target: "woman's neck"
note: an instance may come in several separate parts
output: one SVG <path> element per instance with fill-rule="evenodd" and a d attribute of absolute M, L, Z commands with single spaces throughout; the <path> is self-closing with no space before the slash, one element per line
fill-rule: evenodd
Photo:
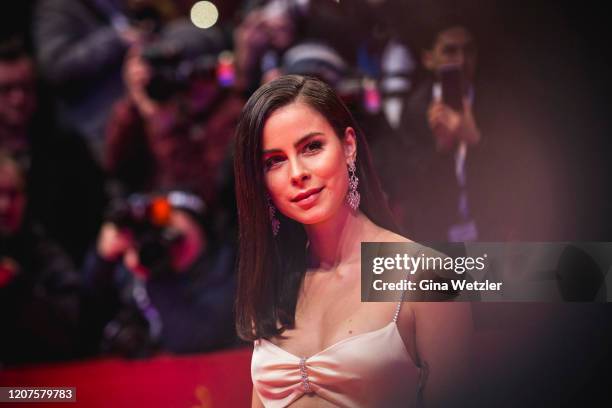
<path fill-rule="evenodd" d="M 331 269 L 336 267 L 342 263 L 350 261 L 359 256 L 360 252 L 360 245 L 367 231 L 373 225 L 370 221 L 363 213 L 352 211 L 344 204 L 336 216 L 328 220 L 318 224 L 306 225 L 305 228 L 309 241 L 309 253 L 312 267 L 324 269 Z"/>

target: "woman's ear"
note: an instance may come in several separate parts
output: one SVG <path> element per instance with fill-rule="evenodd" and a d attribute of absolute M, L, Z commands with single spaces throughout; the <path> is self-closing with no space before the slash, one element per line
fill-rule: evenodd
<path fill-rule="evenodd" d="M 347 164 L 355 161 L 357 152 L 357 143 L 355 130 L 351 127 L 346 127 L 344 134 L 343 143 L 344 151 L 347 162 Z"/>

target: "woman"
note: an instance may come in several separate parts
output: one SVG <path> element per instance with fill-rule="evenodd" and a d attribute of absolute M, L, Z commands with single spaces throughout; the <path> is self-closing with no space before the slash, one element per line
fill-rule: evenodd
<path fill-rule="evenodd" d="M 446 402 L 463 373 L 469 314 L 461 304 L 361 303 L 360 298 L 360 242 L 404 242 L 409 241 L 392 232 L 393 224 L 384 204 L 384 199 L 371 165 L 367 146 L 350 113 L 330 88 L 319 80 L 297 76 L 285 76 L 266 84 L 254 93 L 243 110 L 237 132 L 235 166 L 240 233 L 237 327 L 241 338 L 255 341 L 252 365 L 254 407 L 412 406 L 422 399 L 426 402 Z"/>

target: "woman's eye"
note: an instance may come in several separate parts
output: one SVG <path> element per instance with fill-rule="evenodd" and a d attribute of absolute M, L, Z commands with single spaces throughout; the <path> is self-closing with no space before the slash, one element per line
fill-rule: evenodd
<path fill-rule="evenodd" d="M 313 141 L 304 146 L 304 151 L 307 153 L 311 153 L 318 152 L 323 147 L 323 143 L 320 141 Z"/>
<path fill-rule="evenodd" d="M 264 163 L 265 170 L 268 170 L 273 168 L 277 165 L 282 162 L 282 157 L 277 156 L 273 156 L 265 160 Z"/>

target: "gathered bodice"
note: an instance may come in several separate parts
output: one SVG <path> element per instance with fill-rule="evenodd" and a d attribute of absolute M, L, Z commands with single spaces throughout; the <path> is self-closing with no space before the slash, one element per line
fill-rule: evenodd
<path fill-rule="evenodd" d="M 288 352 L 266 339 L 259 339 L 255 341 L 251 365 L 251 371 L 254 387 L 262 402 L 266 408 L 279 408 L 288 406 L 305 394 L 312 393 L 340 407 L 409 407 L 416 406 L 424 377 L 422 371 L 415 363 L 406 348 L 397 326 L 400 304 L 393 319 L 388 325 L 376 330 L 346 338 L 309 357 L 300 357 Z"/>

